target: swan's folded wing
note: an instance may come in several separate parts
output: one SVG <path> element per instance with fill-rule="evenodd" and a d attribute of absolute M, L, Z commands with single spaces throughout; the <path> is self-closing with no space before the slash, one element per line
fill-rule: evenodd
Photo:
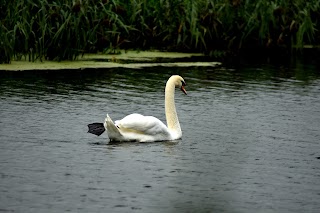
<path fill-rule="evenodd" d="M 119 129 L 124 132 L 133 132 L 141 134 L 152 135 L 156 135 L 160 134 L 164 135 L 169 134 L 168 129 L 165 124 L 158 119 L 152 116 L 144 116 L 140 114 L 130 114 L 122 119 L 115 122 L 116 126 L 118 126 Z"/>

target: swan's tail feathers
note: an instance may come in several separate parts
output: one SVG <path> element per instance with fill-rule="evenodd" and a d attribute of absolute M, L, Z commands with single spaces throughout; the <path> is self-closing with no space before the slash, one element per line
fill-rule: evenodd
<path fill-rule="evenodd" d="M 107 129 L 108 135 L 111 141 L 112 140 L 121 140 L 122 136 L 123 137 L 119 130 L 119 128 L 117 127 L 107 113 L 107 116 L 105 120 L 104 127 L 105 125 L 105 129 Z"/>
<path fill-rule="evenodd" d="M 105 128 L 103 123 L 90 123 L 92 124 L 88 124 L 88 133 L 91 133 L 96 135 L 99 136 L 105 131 Z"/>

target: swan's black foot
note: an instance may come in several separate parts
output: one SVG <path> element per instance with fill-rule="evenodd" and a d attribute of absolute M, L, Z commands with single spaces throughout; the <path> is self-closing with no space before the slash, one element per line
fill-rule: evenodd
<path fill-rule="evenodd" d="M 88 133 L 94 134 L 98 136 L 99 136 L 105 131 L 105 127 L 104 127 L 103 123 L 91 123 L 93 124 L 88 124 Z"/>

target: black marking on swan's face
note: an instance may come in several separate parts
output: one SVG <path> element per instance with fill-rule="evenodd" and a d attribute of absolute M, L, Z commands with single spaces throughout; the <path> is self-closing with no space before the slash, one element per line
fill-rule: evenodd
<path fill-rule="evenodd" d="M 182 84 L 180 88 L 183 93 L 187 95 L 187 93 L 184 87 L 186 86 L 186 82 L 185 84 L 184 80 L 181 80 L 181 84 Z"/>

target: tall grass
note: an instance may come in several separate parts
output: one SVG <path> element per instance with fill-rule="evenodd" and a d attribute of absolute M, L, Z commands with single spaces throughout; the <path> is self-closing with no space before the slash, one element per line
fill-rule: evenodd
<path fill-rule="evenodd" d="M 31 61 L 48 59 L 53 60 L 75 60 L 79 55 L 89 52 L 114 52 L 121 48 L 155 49 L 183 51 L 196 51 L 208 53 L 214 53 L 218 50 L 235 51 L 248 48 L 300 48 L 307 44 L 320 45 L 320 4 L 318 0 L 272 0 L 258 0 L 254 2 L 247 0 L 112 0 L 74 0 L 70 1 L 58 0 L 22 0 L 18 1 L 2 0 L 0 4 L 0 63 L 8 63 L 12 60 L 26 59 Z"/>
<path fill-rule="evenodd" d="M 121 33 L 128 33 L 126 25 L 122 22 L 121 18 L 114 10 L 118 3 L 114 2 L 87 0 L 66 1 L 60 0 L 55 1 L 43 0 L 22 0 L 20 1 L 5 1 L 1 7 L 5 12 L 5 16 L 1 17 L 1 44 L 0 51 L 6 53 L 0 57 L 0 62 L 8 62 L 13 58 L 18 60 L 24 57 L 31 61 L 39 59 L 60 60 L 73 60 L 82 53 L 89 52 L 94 52 L 100 50 L 101 45 L 106 48 L 112 48 L 117 45 L 118 38 Z"/>

